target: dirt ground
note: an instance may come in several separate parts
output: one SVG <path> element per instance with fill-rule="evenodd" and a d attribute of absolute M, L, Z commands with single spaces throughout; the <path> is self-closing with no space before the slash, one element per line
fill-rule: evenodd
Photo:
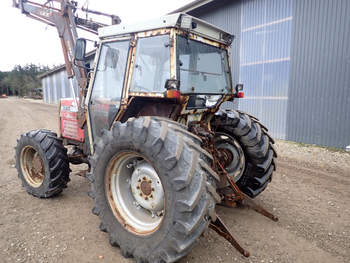
<path fill-rule="evenodd" d="M 218 207 L 217 210 L 241 244 L 252 253 L 250 258 L 244 258 L 223 239 L 211 230 L 207 231 L 190 254 L 181 260 L 182 263 L 189 262 L 197 263 L 212 262 L 350 262 L 350 154 L 345 152 L 335 152 L 317 147 L 307 147 L 292 143 L 277 141 L 278 154 L 277 169 L 272 182 L 266 191 L 255 200 L 279 216 L 279 222 L 275 223 L 251 210 L 245 208 L 233 209 Z M 0 99 L 0 262 L 134 262 L 122 257 L 118 248 L 114 248 L 109 245 L 107 234 L 98 230 L 99 219 L 91 213 L 92 201 L 87 195 L 89 182 L 82 177 L 72 176 L 67 189 L 58 197 L 51 199 L 38 199 L 27 194 L 20 184 L 14 164 L 14 146 L 19 135 L 31 129 L 47 128 L 57 131 L 57 106 L 48 105 L 38 102 L 13 98 Z"/>

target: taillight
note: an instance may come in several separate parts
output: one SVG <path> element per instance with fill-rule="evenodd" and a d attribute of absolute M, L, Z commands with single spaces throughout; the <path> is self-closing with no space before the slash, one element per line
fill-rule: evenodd
<path fill-rule="evenodd" d="M 171 90 L 167 90 L 166 93 L 166 97 L 169 98 L 180 99 L 181 95 L 179 90 L 175 89 L 169 89 Z"/>
<path fill-rule="evenodd" d="M 244 92 L 238 92 L 236 95 L 237 98 L 244 98 Z"/>

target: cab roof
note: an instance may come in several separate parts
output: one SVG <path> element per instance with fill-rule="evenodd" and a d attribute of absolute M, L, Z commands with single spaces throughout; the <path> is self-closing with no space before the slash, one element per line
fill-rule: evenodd
<path fill-rule="evenodd" d="M 114 25 L 103 27 L 98 29 L 98 34 L 101 39 L 114 37 L 118 36 L 122 36 L 129 35 L 133 33 L 141 32 L 153 30 L 164 28 L 177 28 L 185 30 L 195 34 L 197 34 L 215 41 L 228 45 L 230 45 L 232 41 L 234 36 L 230 33 L 223 30 L 207 22 L 187 14 L 181 13 L 176 13 L 143 22 L 139 22 L 135 24 L 122 24 Z"/>

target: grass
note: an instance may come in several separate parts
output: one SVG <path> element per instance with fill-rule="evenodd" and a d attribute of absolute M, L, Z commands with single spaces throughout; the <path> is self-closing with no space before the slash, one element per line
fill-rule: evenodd
<path fill-rule="evenodd" d="M 310 148 L 314 147 L 323 149 L 327 150 L 331 152 L 336 152 L 350 154 L 350 153 L 343 149 L 335 147 L 325 146 L 313 144 L 309 144 L 300 142 L 296 142 L 283 140 L 277 140 L 279 141 L 295 145 L 299 147 Z"/>

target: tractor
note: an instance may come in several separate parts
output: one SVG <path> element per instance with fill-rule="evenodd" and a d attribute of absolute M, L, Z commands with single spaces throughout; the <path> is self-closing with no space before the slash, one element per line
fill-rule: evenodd
<path fill-rule="evenodd" d="M 74 97 L 61 99 L 59 109 L 59 134 L 44 129 L 28 131 L 20 136 L 16 148 L 16 167 L 23 186 L 29 194 L 41 198 L 49 198 L 59 194 L 68 186 L 71 165 L 87 163 L 86 177 L 92 184 L 88 195 L 94 199 L 93 213 L 100 218 L 100 230 L 107 232 L 111 246 L 119 246 L 124 257 L 134 257 L 137 262 L 173 262 L 187 255 L 208 226 L 224 237 L 244 255 L 249 256 L 248 252 L 240 246 L 215 211 L 216 204 L 232 207 L 245 203 L 276 222 L 277 218 L 251 200 L 267 188 L 276 167 L 275 160 L 277 156 L 273 139 L 258 119 L 233 107 L 233 101 L 244 96 L 242 84 L 233 85 L 230 65 L 229 52 L 234 36 L 207 22 L 183 13 L 172 14 L 137 24 L 122 24 L 119 17 L 84 8 L 79 8 L 77 2 L 65 0 L 51 0 L 40 3 L 23 0 L 13 2 L 15 7 L 20 8 L 23 14 L 57 28 L 61 41 L 68 76 Z M 86 53 L 87 39 L 78 38 L 77 29 L 82 29 L 98 35 L 93 66 L 86 64 Z M 112 17 L 112 25 L 107 25 L 77 16 L 77 10 Z M 79 87 L 79 94 L 74 93 L 75 82 Z"/>

